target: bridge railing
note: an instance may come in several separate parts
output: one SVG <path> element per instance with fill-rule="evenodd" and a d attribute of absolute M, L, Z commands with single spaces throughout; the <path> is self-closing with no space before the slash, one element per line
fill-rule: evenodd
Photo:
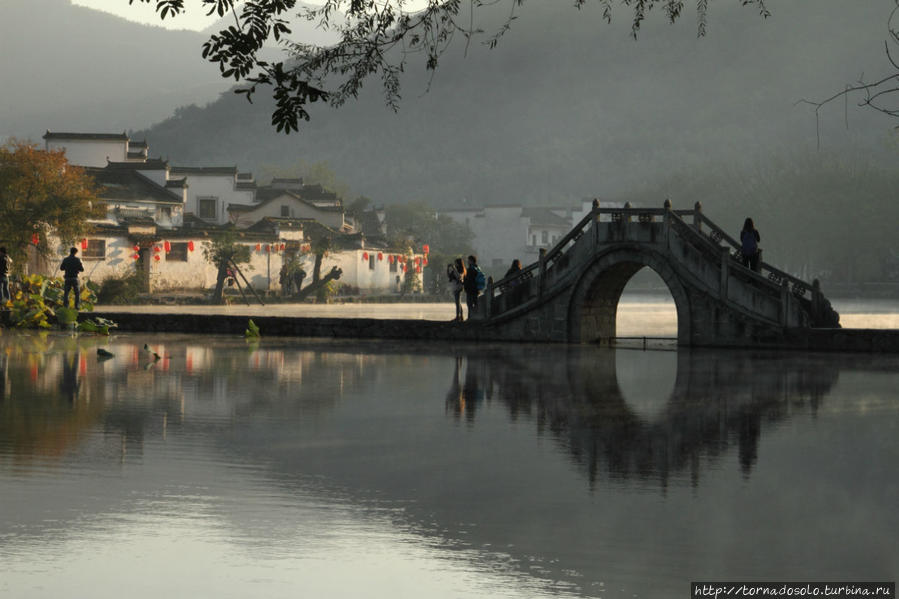
<path fill-rule="evenodd" d="M 766 262 L 759 260 L 759 270 L 755 274 L 779 287 L 788 286 L 791 293 L 798 298 L 813 300 L 816 287 L 814 283 L 810 284 Z M 704 227 L 708 229 L 707 237 L 719 246 L 723 242 L 729 247 L 730 255 L 733 260 L 742 264 L 742 244 L 732 237 L 702 213 L 701 208 L 694 212 L 694 227 L 698 232 L 702 233 Z M 759 252 L 763 252 L 760 247 Z"/>
<path fill-rule="evenodd" d="M 626 203 L 624 207 L 601 207 L 597 205 L 549 250 L 541 250 L 538 261 L 513 274 L 496 281 L 488 280 L 486 317 L 500 314 L 541 295 L 558 277 L 563 275 L 568 265 L 570 250 L 595 222 L 630 223 L 666 223 L 694 240 L 694 245 L 714 260 L 720 260 L 722 250 L 726 248 L 730 265 L 729 272 L 771 295 L 776 297 L 788 292 L 797 298 L 811 301 L 813 314 L 823 309 L 823 296 L 816 281 L 810 284 L 761 260 L 758 273 L 742 267 L 741 243 L 703 214 L 701 205 L 698 201 L 693 209 L 677 210 L 671 208 L 667 199 L 663 208 L 635 208 Z"/>

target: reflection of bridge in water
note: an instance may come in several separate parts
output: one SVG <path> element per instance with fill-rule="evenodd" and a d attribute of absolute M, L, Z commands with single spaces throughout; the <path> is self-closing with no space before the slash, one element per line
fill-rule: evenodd
<path fill-rule="evenodd" d="M 773 425 L 797 411 L 815 410 L 837 380 L 840 373 L 814 357 L 777 353 L 754 354 L 740 353 L 715 354 L 707 351 L 649 352 L 572 347 L 566 360 L 536 372 L 526 355 L 498 350 L 468 352 L 457 360 L 456 372 L 447 395 L 447 410 L 474 424 L 481 402 L 498 400 L 506 406 L 512 419 L 533 418 L 541 434 L 551 434 L 585 472 L 592 487 L 599 478 L 656 480 L 664 488 L 675 474 L 688 472 L 693 485 L 698 483 L 702 463 L 721 457 L 736 446 L 741 470 L 748 476 L 756 459 L 763 423 Z M 656 368 L 668 361 L 666 374 L 634 392 L 633 386 L 647 377 L 646 365 Z M 622 377 L 618 367 L 631 373 Z"/>

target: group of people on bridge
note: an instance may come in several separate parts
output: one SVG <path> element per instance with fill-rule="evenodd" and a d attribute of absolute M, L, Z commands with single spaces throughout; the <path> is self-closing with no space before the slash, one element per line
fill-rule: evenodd
<path fill-rule="evenodd" d="M 465 320 L 461 302 L 461 296 L 464 290 L 469 320 L 477 310 L 479 294 L 486 288 L 486 278 L 477 263 L 477 257 L 469 254 L 467 266 L 461 257 L 455 259 L 454 263 L 447 264 L 447 276 L 454 299 L 456 311 L 454 321 L 460 322 Z M 740 234 L 741 250 L 741 259 L 743 266 L 756 272 L 760 271 L 760 261 L 761 251 L 759 247 L 760 235 L 754 224 L 752 218 L 746 218 Z M 522 271 L 520 259 L 514 259 L 510 267 L 505 274 L 505 280 Z"/>

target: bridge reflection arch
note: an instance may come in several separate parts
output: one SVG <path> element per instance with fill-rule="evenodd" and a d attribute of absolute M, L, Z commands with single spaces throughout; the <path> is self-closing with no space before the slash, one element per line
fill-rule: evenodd
<path fill-rule="evenodd" d="M 585 269 L 577 281 L 569 302 L 568 313 L 568 341 L 574 343 L 608 343 L 616 337 L 616 318 L 619 301 L 627 284 L 639 270 L 648 267 L 662 279 L 673 299 L 677 314 L 677 332 L 678 344 L 687 345 L 691 338 L 691 308 L 688 294 L 678 277 L 673 266 L 664 255 L 648 247 L 633 244 L 614 248 L 598 254 L 591 264 Z"/>

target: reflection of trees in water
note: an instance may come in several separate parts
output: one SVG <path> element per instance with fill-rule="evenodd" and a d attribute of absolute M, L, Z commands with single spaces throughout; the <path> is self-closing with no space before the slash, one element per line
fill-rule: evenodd
<path fill-rule="evenodd" d="M 139 341 L 47 334 L 43 335 L 10 335 L 0 338 L 0 439 L 16 456 L 59 455 L 82 440 L 87 430 L 102 431 L 101 452 L 111 456 L 142 454 L 145 436 L 163 436 L 189 428 L 196 432 L 231 427 L 235 418 L 315 415 L 331 409 L 347 391 L 377 377 L 385 361 L 398 358 L 310 348 L 309 352 L 273 342 L 271 349 L 261 349 L 258 344 L 235 347 L 233 342 L 198 345 L 196 339 L 156 344 L 151 348 L 162 357 L 156 361 Z M 96 349 L 101 345 L 115 356 L 105 361 L 97 360 Z M 184 418 L 187 404 L 191 418 Z"/>
<path fill-rule="evenodd" d="M 693 485 L 698 482 L 702 460 L 715 460 L 736 445 L 741 469 L 748 476 L 757 458 L 757 449 L 763 426 L 789 418 L 796 410 L 814 410 L 839 377 L 831 359 L 792 354 L 678 351 L 677 372 L 671 396 L 658 398 L 664 402 L 662 412 L 651 418 L 642 417 L 631 408 L 620 384 L 616 361 L 628 360 L 628 351 L 573 347 L 568 350 L 567 360 L 552 362 L 514 348 L 493 348 L 459 354 L 447 399 L 447 411 L 474 423 L 479 401 L 486 397 L 503 402 L 513 420 L 526 416 L 534 419 L 540 434 L 551 433 L 585 472 L 592 487 L 603 474 L 611 478 L 657 479 L 664 488 L 675 473 L 689 472 Z"/>

